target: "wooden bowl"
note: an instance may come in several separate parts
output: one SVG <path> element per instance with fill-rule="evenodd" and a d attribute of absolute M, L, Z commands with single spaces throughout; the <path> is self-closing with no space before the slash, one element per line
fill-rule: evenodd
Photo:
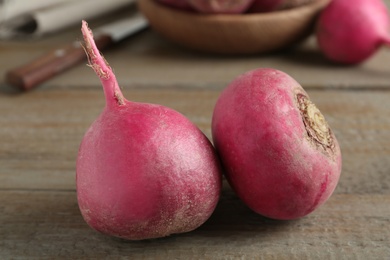
<path fill-rule="evenodd" d="M 145 16 L 154 30 L 172 41 L 184 46 L 192 49 L 214 53 L 227 54 L 246 54 L 263 53 L 277 50 L 291 45 L 302 40 L 311 33 L 317 16 L 322 9 L 328 4 L 329 0 L 318 0 L 303 6 L 287 10 L 278 11 L 267 13 L 253 13 L 234 15 L 226 15 L 222 14 L 214 15 L 209 15 L 183 11 L 165 6 L 156 2 L 155 0 L 139 0 L 138 4 L 140 10 Z"/>

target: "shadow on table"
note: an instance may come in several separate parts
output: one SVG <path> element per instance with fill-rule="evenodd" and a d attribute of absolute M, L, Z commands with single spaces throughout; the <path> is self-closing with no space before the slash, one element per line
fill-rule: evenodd
<path fill-rule="evenodd" d="M 5 83 L 0 83 L 0 95 L 14 95 L 22 93 L 22 91 L 20 91 L 20 90 L 13 87 Z"/>
<path fill-rule="evenodd" d="M 286 234 L 287 230 L 298 224 L 299 220 L 283 221 L 270 219 L 259 215 L 247 207 L 235 194 L 231 189 L 226 182 L 224 182 L 221 199 L 211 217 L 201 226 L 195 230 L 187 233 L 173 235 L 163 238 L 139 241 L 128 241 L 120 239 L 114 239 L 105 237 L 104 240 L 119 241 L 126 244 L 131 244 L 136 247 L 146 245 L 154 247 L 170 247 L 178 244 L 183 245 L 197 241 L 198 245 L 204 246 L 208 244 L 223 244 L 232 241 L 236 241 L 255 240 L 259 243 L 269 235 L 278 236 L 276 233 L 280 233 L 280 237 Z"/>

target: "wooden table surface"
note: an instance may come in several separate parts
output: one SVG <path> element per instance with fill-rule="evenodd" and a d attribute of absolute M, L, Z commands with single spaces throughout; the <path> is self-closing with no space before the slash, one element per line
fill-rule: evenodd
<path fill-rule="evenodd" d="M 285 71 L 301 83 L 331 125 L 341 145 L 343 160 L 341 179 L 333 196 L 320 208 L 306 217 L 291 221 L 279 221 L 267 219 L 252 212 L 239 200 L 225 182 L 220 201 L 214 213 L 206 223 L 195 231 L 160 239 L 134 242 L 107 237 L 89 228 L 82 218 L 77 205 L 75 185 L 75 161 L 79 144 L 85 131 L 104 106 L 103 92 L 99 82 L 90 68 L 81 64 L 28 93 L 18 93 L 0 80 L 0 259 L 220 259 L 390 259 L 390 51 L 383 48 L 369 61 L 357 67 L 334 66 L 323 58 L 312 37 L 299 47 L 288 51 L 270 54 L 232 57 L 201 54 L 181 48 L 148 30 L 103 53 L 114 69 L 126 97 L 132 100 L 162 104 L 174 108 L 188 117 L 210 138 L 210 125 L 213 106 L 221 91 L 234 77 L 248 70 L 260 67 L 272 67 Z M 0 42 L 0 73 L 28 61 L 61 44 L 82 38 L 77 26 L 60 33 L 36 40 Z M 92 28 L 99 23 L 91 22 Z"/>

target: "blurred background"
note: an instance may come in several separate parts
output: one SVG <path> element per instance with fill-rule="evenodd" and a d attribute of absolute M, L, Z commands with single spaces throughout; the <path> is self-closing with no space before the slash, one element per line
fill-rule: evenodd
<path fill-rule="evenodd" d="M 171 7 L 173 0 L 1 0 L 0 5 L 0 259 L 129 259 L 387 259 L 390 254 L 390 161 L 390 95 L 390 50 L 383 45 L 368 59 L 356 65 L 341 65 L 326 58 L 318 45 L 314 32 L 317 16 L 328 0 L 313 0 L 293 8 L 285 6 L 273 12 L 222 15 L 200 14 L 192 9 Z M 329 202 L 311 215 L 296 221 L 282 222 L 264 218 L 248 209 L 225 183 L 220 202 L 214 214 L 206 224 L 193 232 L 164 239 L 131 243 L 106 237 L 89 228 L 82 218 L 78 208 L 75 183 L 75 167 L 78 148 L 85 132 L 102 111 L 105 102 L 101 84 L 87 61 L 82 45 L 81 19 L 86 20 L 93 31 L 102 52 L 114 71 L 124 95 L 128 100 L 161 104 L 179 111 L 193 121 L 211 141 L 211 121 L 214 105 L 221 91 L 238 75 L 258 67 L 271 67 L 285 72 L 297 80 L 308 92 L 312 100 L 322 112 L 339 140 L 343 157 L 343 168 L 339 183 Z M 384 0 L 385 5 L 390 6 L 390 0 Z"/>
<path fill-rule="evenodd" d="M 222 54 L 195 50 L 175 41 L 158 31 L 149 27 L 137 34 L 126 38 L 119 42 L 112 45 L 109 51 L 104 51 L 105 55 L 115 69 L 122 86 L 155 84 L 164 87 L 165 84 L 186 85 L 205 87 L 222 88 L 236 76 L 248 70 L 260 67 L 273 67 L 284 71 L 296 78 L 302 85 L 311 86 L 343 87 L 365 85 L 385 86 L 389 81 L 389 74 L 383 65 L 389 58 L 389 51 L 383 47 L 367 61 L 357 66 L 340 66 L 329 61 L 323 56 L 313 35 L 306 38 L 297 44 L 292 44 L 276 50 L 264 51 L 260 53 L 238 54 Z M 100 1 L 63 1 L 59 0 L 53 1 L 38 0 L 26 2 L 19 0 L 1 1 L 0 17 L 0 57 L 1 61 L 0 70 L 3 80 L 2 84 L 4 89 L 4 76 L 7 71 L 27 63 L 52 50 L 73 42 L 81 41 L 80 24 L 80 19 L 86 19 L 93 30 L 118 20 L 132 16 L 137 10 L 137 4 L 134 0 Z M 45 87 L 52 85 L 70 88 L 85 84 L 92 84 L 89 79 L 93 78 L 83 65 L 79 63 L 65 73 L 59 75 L 39 85 Z M 259 33 L 263 38 L 267 38 L 267 31 L 260 26 Z M 151 16 L 160 16 L 158 12 Z M 207 65 L 212 64 L 212 71 Z M 276 27 L 271 30 L 280 30 Z M 236 37 L 240 40 L 240 34 Z"/>

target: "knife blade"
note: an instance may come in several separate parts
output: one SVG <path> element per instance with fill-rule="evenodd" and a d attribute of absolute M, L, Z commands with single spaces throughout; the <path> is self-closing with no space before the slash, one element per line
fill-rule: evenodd
<path fill-rule="evenodd" d="M 85 53 L 80 42 L 76 41 L 64 46 L 52 50 L 28 63 L 10 70 L 5 75 L 5 82 L 12 86 L 24 91 L 30 90 L 49 79 L 73 67 L 73 66 L 86 59 Z M 139 13 L 137 13 L 132 16 L 103 26 L 98 28 L 94 29 L 94 37 L 98 48 L 102 50 L 148 27 L 148 21 Z"/>

